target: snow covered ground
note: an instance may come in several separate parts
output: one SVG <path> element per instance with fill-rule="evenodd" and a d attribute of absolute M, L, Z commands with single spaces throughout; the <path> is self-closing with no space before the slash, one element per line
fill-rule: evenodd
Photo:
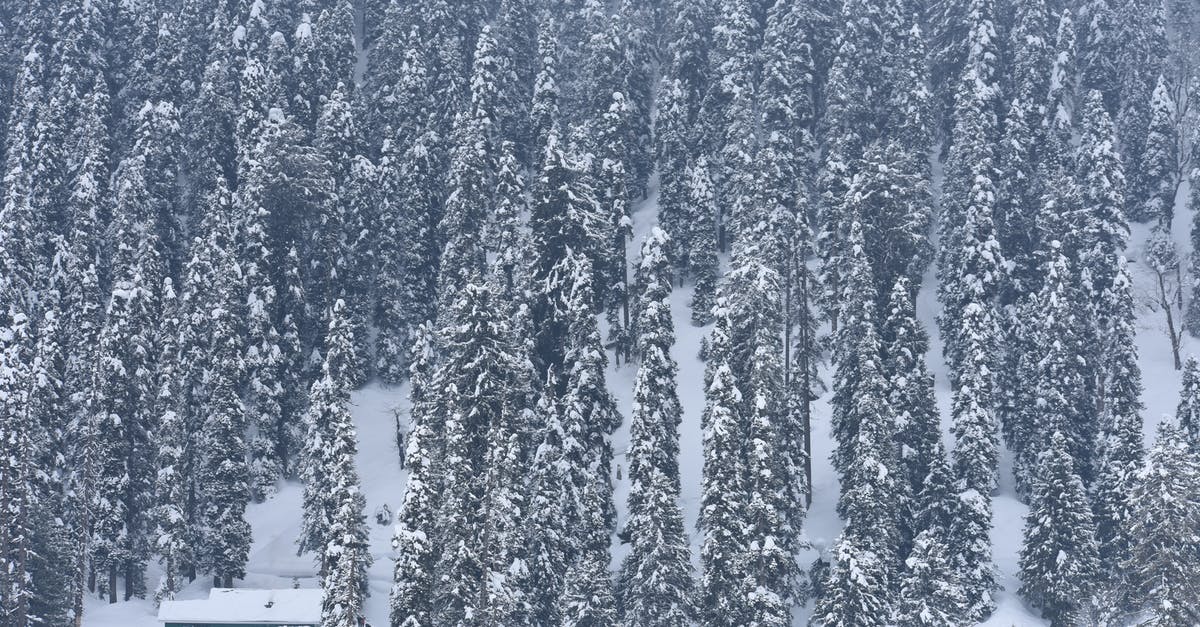
<path fill-rule="evenodd" d="M 395 513 L 402 500 L 408 473 L 401 469 L 394 435 L 397 411 L 404 426 L 408 421 L 407 386 L 388 387 L 373 383 L 353 394 L 353 410 L 359 438 L 358 469 L 366 496 L 373 558 L 366 618 L 376 627 L 388 625 L 388 597 L 392 576 L 391 526 L 374 524 L 376 509 L 386 505 Z M 690 323 L 690 288 L 677 288 L 671 298 L 677 341 L 672 353 L 679 365 L 678 391 L 684 412 L 680 433 L 681 503 L 693 547 L 693 559 L 698 572 L 698 535 L 695 529 L 701 490 L 702 452 L 700 421 L 704 405 L 703 364 L 698 358 L 700 343 L 709 330 Z M 290 482 L 265 503 L 250 505 L 246 513 L 255 534 L 246 578 L 237 587 L 281 588 L 317 586 L 311 558 L 296 556 L 295 547 L 301 514 L 302 487 Z M 1003 590 L 998 593 L 998 609 L 984 625 L 996 627 L 1046 625 L 1018 596 L 1017 561 L 1027 508 L 1015 498 L 1009 455 L 1002 452 L 1000 492 L 994 496 L 993 552 Z M 1163 314 L 1140 308 L 1138 343 L 1145 387 L 1145 435 L 1149 442 L 1161 417 L 1173 414 L 1179 391 L 1179 373 L 1174 370 Z M 832 544 L 842 525 L 835 512 L 839 486 L 828 457 L 831 452 L 828 394 L 814 404 L 814 498 L 805 529 L 814 549 L 800 557 L 805 566 Z M 932 337 L 927 361 L 937 380 L 937 394 L 947 446 L 952 449 L 950 430 L 950 392 L 935 322 L 937 307 L 933 269 L 929 270 L 918 300 L 918 314 Z M 158 624 L 152 600 L 136 600 L 110 605 L 94 597 L 88 597 L 84 622 L 85 627 L 150 627 Z M 1137 259 L 1150 229 L 1142 225 L 1134 225 L 1128 252 L 1137 296 L 1144 302 L 1153 291 L 1153 276 Z M 623 524 L 628 483 L 624 455 L 628 448 L 629 426 L 627 421 L 613 437 L 617 479 L 618 529 Z M 635 370 L 632 366 L 609 366 L 608 383 L 623 414 L 628 418 Z M 656 189 L 634 214 L 635 243 L 629 249 L 633 257 L 656 219 Z M 1184 261 L 1191 250 L 1188 235 L 1190 213 L 1180 206 L 1174 236 Z M 180 599 L 206 598 L 211 582 L 200 579 L 181 592 Z M 614 537 L 613 556 L 614 570 L 627 551 Z M 806 625 L 812 602 L 796 613 L 794 625 Z M 152 566 L 148 586 L 156 586 L 158 571 Z M 1197 346 L 1185 338 L 1184 356 Z M 821 374 L 828 384 L 830 374 L 827 366 Z"/>

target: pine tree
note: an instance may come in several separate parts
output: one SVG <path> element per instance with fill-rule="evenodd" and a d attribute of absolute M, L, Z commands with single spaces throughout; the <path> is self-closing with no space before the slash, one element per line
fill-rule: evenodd
<path fill-rule="evenodd" d="M 996 36 L 993 21 L 994 8 L 989 0 L 972 0 L 969 12 L 969 53 L 958 90 L 952 148 L 946 165 L 939 259 L 939 302 L 944 306 L 939 321 L 952 383 L 957 387 L 959 377 L 967 369 L 960 363 L 967 340 L 959 323 L 971 301 L 989 310 L 997 293 L 1000 278 L 1001 258 L 994 225 L 995 181 L 994 147 L 998 126 L 996 101 L 998 97 Z"/>
<path fill-rule="evenodd" d="M 157 391 L 152 384 L 153 360 L 153 333 L 158 312 L 157 286 L 163 271 L 154 213 L 144 174 L 146 162 L 140 157 L 127 159 L 122 165 L 116 184 L 117 200 L 113 241 L 118 243 L 112 258 L 113 285 L 104 327 L 99 340 L 91 403 L 96 437 L 96 466 L 100 480 L 92 489 L 92 558 L 95 570 L 107 573 L 106 590 L 112 603 L 116 601 L 116 582 L 118 571 L 125 577 L 126 599 L 144 594 L 144 565 L 149 553 L 147 529 L 153 486 L 153 455 L 149 448 L 149 435 L 153 429 L 152 409 Z"/>
<path fill-rule="evenodd" d="M 1049 11 L 1044 0 L 1035 0 L 1017 5 L 1014 25 L 1008 36 L 1008 46 L 1012 58 L 1009 71 L 1011 87 L 1006 94 L 1004 134 L 1000 143 L 997 163 L 1000 174 L 995 217 L 999 242 L 1006 259 L 1015 264 L 1007 279 L 1002 301 L 1010 305 L 1023 293 L 1028 293 L 1036 281 L 1037 267 L 1034 257 L 1036 244 L 1036 212 L 1029 209 L 1039 206 L 1042 181 L 1037 172 L 1043 157 L 1045 130 L 1042 126 L 1050 84 L 1051 75 L 1046 69 L 1051 66 L 1053 52 L 1049 29 Z"/>
<path fill-rule="evenodd" d="M 633 343 L 630 328 L 631 324 L 628 281 L 627 242 L 631 235 L 630 201 L 633 196 L 630 163 L 631 107 L 621 92 L 614 92 L 607 110 L 599 117 L 597 134 L 600 143 L 595 156 L 598 162 L 598 171 L 594 176 L 598 201 L 605 216 L 601 246 L 599 257 L 602 268 L 598 297 L 606 310 L 609 327 L 608 343 L 614 348 L 617 359 L 630 360 Z"/>
<path fill-rule="evenodd" d="M 517 306 L 524 301 L 525 280 L 528 270 L 526 260 L 529 254 L 527 234 L 522 220 L 528 208 L 527 187 L 514 142 L 504 142 L 501 146 L 497 169 L 494 195 L 494 208 L 486 224 L 484 240 L 486 248 L 497 256 L 492 263 L 492 272 L 502 283 L 502 289 L 495 290 L 506 297 L 510 305 Z"/>
<path fill-rule="evenodd" d="M 929 625 L 958 625 L 972 608 L 966 585 L 968 572 L 961 569 L 959 547 L 954 546 L 952 532 L 963 504 L 952 483 L 951 469 L 940 441 L 930 457 L 929 471 L 916 498 L 920 505 L 914 527 L 920 530 L 913 540 L 904 563 L 904 570 L 900 584 L 901 598 L 897 612 L 898 620 Z"/>
<path fill-rule="evenodd" d="M 680 271 L 686 271 L 690 254 L 688 231 L 691 205 L 689 195 L 688 174 L 687 170 L 692 147 L 687 96 L 682 81 L 678 79 L 666 79 L 660 84 L 655 125 L 656 147 L 656 163 L 659 170 L 659 225 L 670 237 L 671 246 L 667 252 L 671 260 Z"/>
<path fill-rule="evenodd" d="M 609 564 L 609 537 L 606 529 L 592 522 L 584 521 L 583 537 L 579 541 L 581 545 L 577 550 L 575 560 L 565 573 L 562 594 L 558 601 L 557 616 L 562 627 L 612 627 L 618 624 Z M 597 491 L 594 485 L 585 487 L 583 496 L 585 509 L 593 510 L 600 505 Z"/>
<path fill-rule="evenodd" d="M 827 105 L 823 121 L 826 155 L 816 181 L 816 249 L 819 260 L 820 305 L 836 330 L 839 320 L 838 304 L 844 285 L 849 228 L 855 217 L 846 204 L 848 188 L 858 170 L 858 161 L 873 138 L 879 116 L 870 110 L 868 93 L 872 86 L 882 84 L 881 63 L 877 56 L 884 48 L 883 17 L 878 3 L 856 1 L 843 3 L 840 18 L 846 27 L 839 37 L 825 87 Z"/>
<path fill-rule="evenodd" d="M 1179 167 L 1177 154 L 1179 145 L 1175 120 L 1175 106 L 1164 77 L 1160 75 L 1151 97 L 1149 126 L 1145 142 L 1142 171 L 1146 196 L 1143 209 L 1136 214 L 1166 225 L 1173 221 Z"/>
<path fill-rule="evenodd" d="M 507 402 L 516 362 L 509 344 L 509 332 L 490 291 L 482 285 L 468 283 L 460 292 L 448 315 L 441 342 L 444 355 L 433 381 L 445 418 L 445 450 L 442 466 L 444 489 L 436 520 L 437 541 L 442 548 L 434 567 L 433 623 L 443 624 L 466 620 L 483 610 L 486 564 L 483 544 L 487 518 L 485 511 L 488 437 L 489 429 L 505 419 L 505 412 L 511 411 Z"/>
<path fill-rule="evenodd" d="M 435 541 L 435 515 L 441 493 L 440 468 L 443 421 L 432 380 L 436 357 L 433 333 L 426 325 L 417 328 L 417 343 L 413 350 L 410 393 L 412 429 L 407 439 L 405 457 L 410 474 L 392 543 L 398 557 L 394 567 L 394 581 L 390 596 L 391 625 L 405 627 L 428 627 L 434 624 L 431 620 L 434 561 L 437 555 Z"/>
<path fill-rule="evenodd" d="M 1130 512 L 1128 496 L 1132 491 L 1134 476 L 1144 457 L 1141 394 L 1143 390 L 1141 372 L 1137 362 L 1134 321 L 1136 316 L 1131 277 L 1124 268 L 1104 300 L 1115 304 L 1112 325 L 1105 333 L 1109 362 L 1105 365 L 1104 412 L 1101 418 L 1100 464 L 1093 501 L 1101 569 L 1101 573 L 1110 579 L 1119 572 L 1120 566 L 1126 559 L 1132 539 L 1125 535 Z"/>
<path fill-rule="evenodd" d="M 1176 419 L 1184 436 L 1194 448 L 1200 449 L 1200 363 L 1194 358 L 1189 358 L 1183 365 L 1181 392 L 1181 399 L 1176 410 Z"/>
<path fill-rule="evenodd" d="M 1025 527 L 1024 542 L 1020 557 L 1022 587 L 1021 592 L 1054 625 L 1066 626 L 1076 624 L 1085 599 L 1089 597 L 1095 583 L 1099 567 L 1094 524 L 1083 483 L 1075 473 L 1066 438 L 1060 430 L 1051 435 L 1049 447 L 1041 453 Z"/>
<path fill-rule="evenodd" d="M 961 585 L 966 602 L 960 615 L 964 621 L 980 621 L 990 615 L 995 608 L 995 592 L 998 587 L 996 570 L 992 558 L 990 535 L 992 524 L 992 510 L 990 497 L 970 487 L 959 492 L 955 518 L 948 526 L 948 546 L 952 547 L 954 569 Z"/>
<path fill-rule="evenodd" d="M 349 372 L 353 366 L 353 340 L 347 305 L 338 299 L 332 306 L 321 379 L 313 383 L 309 413 L 310 435 L 322 428 L 327 432 L 319 458 L 314 456 L 315 451 L 307 451 L 309 473 L 315 467 L 331 490 L 318 496 L 324 500 L 329 522 L 318 558 L 323 579 L 322 627 L 352 627 L 359 624 L 367 591 L 367 571 L 372 561 L 368 548 L 368 533 L 365 520 L 365 499 L 362 493 L 355 464 L 357 449 L 356 435 L 349 409 Z M 310 500 L 306 498 L 306 511 Z"/>
<path fill-rule="evenodd" d="M 192 487 L 188 462 L 192 456 L 187 417 L 179 408 L 179 381 L 182 377 L 183 354 L 180 348 L 181 332 L 181 311 L 171 280 L 167 279 L 162 290 L 164 313 L 158 339 L 159 352 L 157 377 L 158 389 L 155 406 L 159 416 L 155 437 L 157 473 L 155 482 L 154 545 L 163 567 L 163 575 L 155 592 L 155 601 L 171 600 L 183 584 L 184 574 L 193 562 L 193 532 L 188 515 L 188 491 Z"/>
<path fill-rule="evenodd" d="M 207 414 L 199 427 L 196 478 L 198 495 L 196 508 L 197 526 L 198 568 L 213 576 L 214 585 L 232 587 L 233 579 L 244 577 L 251 539 L 251 529 L 244 516 L 249 490 L 249 470 L 247 462 L 247 447 L 244 437 L 247 425 L 246 411 L 238 392 L 239 383 L 243 380 L 246 366 L 239 350 L 239 331 L 233 307 L 236 301 L 232 289 L 236 284 L 229 274 L 236 271 L 232 257 L 227 257 L 221 267 L 222 287 L 216 307 L 211 310 L 211 328 L 210 349 L 214 357 L 208 375 L 210 395 Z"/>
<path fill-rule="evenodd" d="M 37 444 L 31 434 L 30 421 L 22 404 L 28 399 L 27 388 L 29 375 L 27 346 L 22 346 L 30 340 L 28 317 L 11 304 L 5 322 L 5 341 L 0 358 L 4 366 L 0 383 L 5 393 L 2 418 L 3 450 L 2 466 L 4 473 L 2 487 L 5 505 L 0 511 L 4 525 L 0 537 L 5 541 L 0 555 L 4 568 L 3 578 L 4 592 L 0 599 L 0 609 L 7 620 L 23 627 L 27 624 L 33 592 L 30 577 L 34 518 L 29 514 L 36 498 L 32 448 Z M 115 595 L 115 573 L 111 585 Z M 115 562 L 115 558 L 100 554 Z M 10 292 L 5 300 L 13 298 Z"/>
<path fill-rule="evenodd" d="M 627 455 L 631 485 L 628 501 L 630 515 L 625 524 L 624 535 L 632 546 L 621 567 L 617 591 L 618 604 L 623 624 L 681 626 L 689 624 L 691 588 L 690 559 L 679 506 L 678 433 L 682 410 L 675 392 L 676 365 L 669 352 L 675 340 L 670 305 L 671 265 L 667 255 L 669 236 L 656 227 L 644 245 L 638 275 L 639 290 L 637 355 L 639 363 L 634 395 L 635 405 L 631 420 L 631 447 Z"/>
<path fill-rule="evenodd" d="M 1082 15 L 1089 19 L 1087 24 L 1081 24 L 1081 33 L 1085 36 L 1081 48 L 1081 87 L 1089 91 L 1096 90 L 1102 93 L 1105 107 L 1109 111 L 1115 111 L 1119 104 L 1120 88 L 1117 64 L 1120 54 L 1119 50 L 1120 42 L 1116 34 L 1116 20 L 1110 0 L 1092 0 Z"/>
<path fill-rule="evenodd" d="M 864 239 L 864 252 L 868 255 L 875 281 L 873 292 L 879 302 L 885 302 L 892 285 L 901 277 L 916 283 L 933 256 L 927 233 L 932 222 L 932 204 L 923 167 L 913 151 L 894 142 L 888 142 L 872 145 L 862 160 L 862 171 L 855 176 L 847 192 L 847 209 L 861 220 Z"/>
<path fill-rule="evenodd" d="M 960 624 L 959 613 L 966 602 L 964 591 L 957 580 L 951 549 L 948 545 L 944 530 L 940 526 L 923 531 L 915 537 L 912 548 L 906 560 L 900 588 L 900 605 L 897 616 L 900 623 L 930 627 L 949 627 Z"/>
<path fill-rule="evenodd" d="M 920 502 L 920 494 L 933 466 L 945 454 L 941 441 L 940 420 L 933 394 L 933 376 L 928 372 L 924 359 L 928 346 L 928 338 L 916 315 L 911 286 L 906 279 L 900 278 L 893 287 L 881 338 L 884 344 L 884 366 L 887 380 L 892 382 L 889 398 L 896 414 L 896 435 L 900 475 L 897 479 L 897 492 L 902 498 L 898 521 L 900 527 L 902 554 L 919 533 L 919 513 L 930 504 Z M 938 540 L 927 537 L 925 551 L 941 550 L 932 546 Z M 931 554 L 927 558 L 935 561 L 942 558 Z"/>
<path fill-rule="evenodd" d="M 32 361 L 28 371 L 31 376 L 29 445 L 33 454 L 29 455 L 32 489 L 26 512 L 29 523 L 28 582 L 28 620 L 32 623 L 60 623 L 70 620 L 73 597 L 71 573 L 61 565 L 70 563 L 77 548 L 73 542 L 75 530 L 70 523 L 71 500 L 69 478 L 73 471 L 67 457 L 74 435 L 59 424 L 60 416 L 67 413 L 68 401 L 62 375 L 67 348 L 63 343 L 65 330 L 59 314 L 64 256 L 56 253 L 51 261 L 52 280 L 42 294 L 39 307 L 43 309 Z M 59 244 L 65 246 L 61 239 L 55 238 Z"/>
<path fill-rule="evenodd" d="M 485 619 L 505 624 L 517 623 L 527 607 L 528 590 L 522 587 L 528 573 L 524 539 L 526 521 L 530 519 L 528 482 L 531 476 L 534 429 L 537 424 L 536 410 L 537 374 L 531 359 L 532 345 L 531 325 L 525 293 L 499 288 L 505 273 L 494 271 L 490 285 L 498 310 L 508 328 L 508 342 L 513 352 L 509 362 L 512 380 L 507 387 L 504 409 L 500 418 L 488 426 L 483 511 L 487 513 L 484 529 L 485 600 L 483 604 Z M 511 233 L 507 237 L 515 239 L 514 246 L 520 247 L 521 233 Z M 515 161 L 515 154 L 506 151 L 507 156 Z"/>
<path fill-rule="evenodd" d="M 566 291 L 575 278 L 573 270 L 562 261 L 572 255 L 586 257 L 594 273 L 600 250 L 604 249 L 602 238 L 606 221 L 599 208 L 592 188 L 583 177 L 578 165 L 565 152 L 557 129 L 552 129 L 545 144 L 541 172 L 535 187 L 534 201 L 529 221 L 533 256 L 532 279 L 543 290 L 533 307 L 538 362 L 543 371 L 564 365 L 568 343 L 568 321 L 564 315 L 555 312 L 557 299 L 567 300 Z"/>
<path fill-rule="evenodd" d="M 1087 346 L 1082 330 L 1092 324 L 1085 298 L 1077 287 L 1079 274 L 1072 271 L 1061 245 L 1054 239 L 1049 244 L 1050 258 L 1045 267 L 1042 289 L 1025 313 L 1036 314 L 1028 332 L 1037 352 L 1026 356 L 1024 379 L 1030 381 L 1031 405 L 1024 408 L 1021 420 L 1022 440 L 1018 441 L 1018 484 L 1024 492 L 1038 472 L 1037 457 L 1046 439 L 1058 430 L 1066 438 L 1077 473 L 1087 486 L 1093 477 L 1094 441 L 1098 434 L 1095 404 L 1089 393 Z"/>
<path fill-rule="evenodd" d="M 997 485 L 998 447 L 998 427 L 994 419 L 993 402 L 993 387 L 989 366 L 993 348 L 994 324 L 985 306 L 971 301 L 962 312 L 961 336 L 966 342 L 961 366 L 962 370 L 953 402 L 952 412 L 956 445 L 954 451 L 956 473 L 964 482 L 968 489 L 972 489 L 983 495 L 990 495 Z"/>
<path fill-rule="evenodd" d="M 699 144 L 707 148 L 711 157 L 717 202 L 718 246 L 727 251 L 737 228 L 739 206 L 746 206 L 753 189 L 752 174 L 755 146 L 755 122 L 752 103 L 757 87 L 754 78 L 753 51 L 757 43 L 758 29 L 750 3 L 740 0 L 720 0 L 711 33 L 714 42 L 709 54 L 711 80 L 704 96 L 698 126 Z"/>
<path fill-rule="evenodd" d="M 1075 175 L 1082 217 L 1078 251 L 1082 266 L 1090 275 L 1092 300 L 1097 303 L 1100 326 L 1106 325 L 1108 313 L 1100 303 L 1100 297 L 1115 279 L 1119 268 L 1118 257 L 1125 248 L 1128 240 L 1129 228 L 1125 218 L 1125 182 L 1121 159 L 1113 148 L 1114 134 L 1112 122 L 1104 109 L 1101 93 L 1092 92 L 1088 98 L 1083 115 L 1081 137 Z M 1066 241 L 1068 253 L 1072 252 L 1071 239 Z"/>
<path fill-rule="evenodd" d="M 543 149 L 548 143 L 550 133 L 559 117 L 559 89 L 557 81 L 557 71 L 559 51 L 556 35 L 557 25 L 551 16 L 547 15 L 540 22 L 537 37 L 537 54 L 540 66 L 534 82 L 532 101 L 530 108 L 530 151 L 529 162 L 535 167 L 540 167 L 545 156 Z"/>
<path fill-rule="evenodd" d="M 486 121 L 474 116 L 461 115 L 455 121 L 447 197 L 442 218 L 438 226 L 440 238 L 445 244 L 441 254 L 437 280 L 438 292 L 437 310 L 440 316 L 446 316 L 457 295 L 457 290 L 482 274 L 485 261 L 483 245 L 480 240 L 490 198 L 491 185 L 486 175 L 494 167 L 486 134 Z"/>
<path fill-rule="evenodd" d="M 705 374 L 705 392 L 706 404 L 702 420 L 704 450 L 703 481 L 699 526 L 702 536 L 700 554 L 703 570 L 697 611 L 705 622 L 737 622 L 738 585 L 741 579 L 738 557 L 743 544 L 740 514 L 745 498 L 745 466 L 738 453 L 745 433 L 742 417 L 743 397 L 733 371 L 732 321 L 726 299 L 720 294 L 714 312 L 716 320 L 707 348 L 708 364 Z"/>
<path fill-rule="evenodd" d="M 1072 124 L 1076 93 L 1077 67 L 1076 30 L 1071 11 L 1065 8 L 1060 14 L 1054 44 L 1054 54 L 1049 77 L 1049 92 L 1042 122 L 1042 129 L 1047 142 L 1042 160 L 1049 167 L 1066 167 L 1073 133 Z"/>
<path fill-rule="evenodd" d="M 1189 291 L 1188 305 L 1183 323 L 1188 332 L 1194 337 L 1200 336 L 1200 285 L 1193 281 Z M 1196 245 L 1200 240 L 1200 220 L 1193 214 L 1189 237 L 1193 252 L 1190 256 L 1189 267 L 1195 272 L 1195 268 L 1200 268 L 1200 256 L 1195 253 L 1197 249 Z M 1193 190 L 1188 204 L 1193 210 L 1200 205 L 1200 189 L 1197 185 L 1200 180 L 1200 168 L 1192 168 L 1189 174 L 1189 181 Z"/>
<path fill-rule="evenodd" d="M 874 281 L 864 249 L 861 228 L 857 222 L 850 224 L 847 254 L 851 264 L 844 276 L 846 281 L 835 378 L 833 426 L 839 444 L 833 459 L 843 481 L 838 511 L 847 522 L 836 544 L 829 579 L 812 619 L 819 625 L 887 625 L 893 609 L 885 591 L 898 583 L 900 536 L 897 522 L 903 498 L 897 498 L 897 491 L 902 488 L 893 443 L 896 433 L 896 417 L 886 403 L 888 392 L 876 322 Z"/>
<path fill-rule="evenodd" d="M 542 394 L 536 410 L 536 416 L 541 428 L 535 435 L 535 448 L 531 460 L 529 498 L 530 516 L 526 522 L 524 570 L 513 573 L 518 576 L 518 584 L 528 605 L 516 611 L 515 624 L 537 624 L 553 622 L 568 565 L 568 554 L 575 539 L 565 535 L 568 481 L 566 476 L 567 468 L 562 462 L 565 429 L 555 400 L 550 394 Z M 557 389 L 555 377 L 552 373 L 543 384 L 543 390 Z"/>
<path fill-rule="evenodd" d="M 687 170 L 687 188 L 689 205 L 694 213 L 689 220 L 689 269 L 695 282 L 691 299 L 692 320 L 694 324 L 701 325 L 709 323 L 712 319 L 720 272 L 717 251 L 717 234 L 715 193 L 706 158 L 701 156 Z"/>
<path fill-rule="evenodd" d="M 1194 449 L 1190 449 L 1179 427 L 1169 422 L 1159 424 L 1157 436 L 1144 464 L 1137 472 L 1134 490 L 1129 495 L 1132 513 L 1126 534 L 1134 540 L 1129 557 L 1123 566 L 1128 576 L 1128 594 L 1135 602 L 1151 611 L 1158 625 L 1193 624 L 1198 618 L 1194 602 L 1200 564 L 1195 549 L 1200 505 L 1196 498 L 1200 469 Z"/>
<path fill-rule="evenodd" d="M 407 150 L 390 141 L 385 141 L 378 170 L 379 232 L 376 255 L 380 280 L 375 325 L 379 330 L 376 370 L 386 382 L 397 383 L 407 376 L 416 330 L 421 324 L 433 319 L 436 282 L 436 259 L 439 251 L 435 230 L 439 216 L 434 143 L 438 140 L 430 131 L 418 136 Z"/>
<path fill-rule="evenodd" d="M 1114 86 L 1118 104 L 1113 113 L 1122 159 L 1126 164 L 1126 177 L 1129 187 L 1126 200 L 1127 214 L 1138 220 L 1155 219 L 1155 215 L 1145 215 L 1142 210 L 1151 208 L 1151 198 L 1161 190 L 1156 189 L 1159 173 L 1154 171 L 1156 166 L 1149 141 L 1154 131 L 1152 127 L 1156 105 L 1156 79 L 1165 73 L 1169 55 L 1164 11 L 1166 3 L 1152 0 L 1112 4 L 1113 19 L 1111 41 L 1116 48 L 1115 65 L 1116 82 Z"/>

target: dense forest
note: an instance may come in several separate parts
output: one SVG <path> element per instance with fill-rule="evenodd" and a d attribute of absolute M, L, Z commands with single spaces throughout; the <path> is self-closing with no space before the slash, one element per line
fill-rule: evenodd
<path fill-rule="evenodd" d="M 384 615 L 391 626 L 963 626 L 995 618 L 1007 559 L 1016 579 L 1002 593 L 1050 625 L 1200 625 L 1200 369 L 1187 350 L 1200 328 L 1200 112 L 1200 5 L 1192 0 L 4 0 L 0 14 L 0 627 L 82 626 L 110 605 L 142 609 L 201 589 L 249 585 L 256 512 L 282 511 L 290 490 L 301 492 L 289 549 L 312 565 L 308 585 L 322 588 L 322 627 L 356 627 Z M 369 425 L 402 464 L 383 506 L 369 513 L 360 433 Z M 392 418 L 364 418 L 356 400 L 369 387 L 403 398 Z M 1147 398 L 1182 390 L 1175 416 L 1144 415 Z M 837 536 L 819 543 L 807 530 L 822 503 Z M 1146 359 L 1165 360 L 1172 384 L 1142 379 Z M 699 399 L 697 438 L 682 437 L 691 399 Z M 1001 497 L 1025 515 L 1000 519 Z M 379 525 L 392 540 L 383 549 L 369 538 Z M 371 588 L 381 564 L 389 585 Z"/>

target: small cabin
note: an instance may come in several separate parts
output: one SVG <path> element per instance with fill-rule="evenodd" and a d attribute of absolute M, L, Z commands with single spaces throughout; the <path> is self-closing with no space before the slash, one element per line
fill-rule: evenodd
<path fill-rule="evenodd" d="M 316 627 L 320 624 L 322 596 L 321 589 L 282 589 L 276 590 L 213 588 L 207 599 L 164 601 L 159 608 L 158 619 L 166 627 L 234 627 L 245 626 L 268 627 Z"/>

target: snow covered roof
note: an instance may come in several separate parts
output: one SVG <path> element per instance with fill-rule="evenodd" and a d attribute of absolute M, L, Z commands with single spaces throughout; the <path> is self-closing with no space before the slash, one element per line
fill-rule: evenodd
<path fill-rule="evenodd" d="M 165 623 L 210 623 L 256 625 L 260 624 L 317 625 L 321 621 L 321 589 L 282 589 L 278 590 L 213 588 L 208 599 L 166 601 L 159 607 L 158 620 Z"/>

